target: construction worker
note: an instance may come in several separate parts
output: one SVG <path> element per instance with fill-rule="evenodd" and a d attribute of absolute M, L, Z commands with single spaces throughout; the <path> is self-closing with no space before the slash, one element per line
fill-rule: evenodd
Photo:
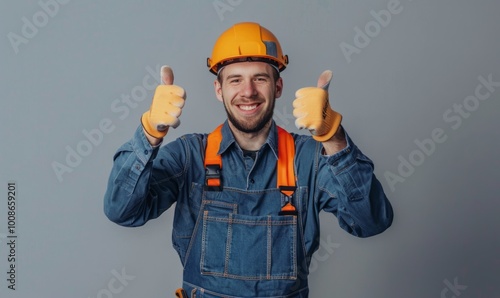
<path fill-rule="evenodd" d="M 298 89 L 293 105 L 296 127 L 310 130 L 305 134 L 292 134 L 281 128 L 273 120 L 273 109 L 283 90 L 283 81 L 280 75 L 289 62 L 274 34 L 258 23 L 237 23 L 219 36 L 207 61 L 209 71 L 216 75 L 214 83 L 215 95 L 226 110 L 227 119 L 210 134 L 187 134 L 160 147 L 170 127 L 177 128 L 186 96 L 184 89 L 173 84 L 173 71 L 163 66 L 161 76 L 163 84 L 157 87 L 149 110 L 144 113 L 132 139 L 119 148 L 116 153 L 104 200 L 104 212 L 111 221 L 124 226 L 140 226 L 157 217 L 175 203 L 172 242 L 184 268 L 182 288 L 175 294 L 179 297 L 308 297 L 308 268 L 312 254 L 319 248 L 319 211 L 334 213 L 341 228 L 356 237 L 368 237 L 381 233 L 391 225 L 393 217 L 392 207 L 373 171 L 373 164 L 352 141 L 341 125 L 342 116 L 329 106 L 328 86 L 333 73 L 326 71 L 319 76 L 317 86 Z"/>

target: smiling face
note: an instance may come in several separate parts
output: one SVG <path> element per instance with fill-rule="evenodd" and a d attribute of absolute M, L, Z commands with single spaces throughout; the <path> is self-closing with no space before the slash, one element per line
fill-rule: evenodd
<path fill-rule="evenodd" d="M 283 84 L 281 78 L 276 78 L 274 68 L 265 62 L 240 62 L 227 65 L 221 70 L 220 79 L 215 81 L 214 85 L 217 98 L 223 102 L 230 125 L 234 128 L 244 133 L 258 133 L 271 122 L 276 99 L 281 96 Z"/>

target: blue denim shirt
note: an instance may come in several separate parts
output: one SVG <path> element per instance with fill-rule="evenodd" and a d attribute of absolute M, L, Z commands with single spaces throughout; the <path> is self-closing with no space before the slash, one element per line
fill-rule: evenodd
<path fill-rule="evenodd" d="M 184 287 L 192 297 L 308 297 L 307 279 L 309 262 L 312 255 L 319 247 L 319 212 L 323 210 L 335 214 L 341 228 L 354 236 L 367 237 L 381 233 L 392 224 L 393 211 L 380 183 L 373 173 L 373 162 L 359 150 L 346 133 L 347 147 L 335 154 L 328 156 L 322 154 L 323 145 L 309 136 L 293 134 L 296 149 L 295 166 L 298 186 L 293 198 L 298 210 L 298 216 L 279 216 L 280 192 L 276 187 L 277 129 L 274 122 L 266 142 L 257 153 L 255 160 L 245 155 L 236 142 L 226 121 L 222 129 L 223 138 L 219 150 L 223 163 L 222 175 L 223 191 L 209 191 L 204 188 L 205 177 L 204 156 L 207 134 L 191 134 L 185 135 L 161 147 L 151 147 L 140 126 L 132 139 L 119 148 L 114 157 L 114 162 L 104 200 L 104 212 L 111 221 L 124 226 L 139 226 L 159 216 L 175 202 L 175 210 L 172 241 L 184 267 Z"/>

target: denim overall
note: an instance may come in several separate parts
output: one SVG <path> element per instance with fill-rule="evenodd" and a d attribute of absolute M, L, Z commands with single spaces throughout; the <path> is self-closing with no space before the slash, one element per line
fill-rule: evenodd
<path fill-rule="evenodd" d="M 305 195 L 305 191 L 299 187 L 290 199 L 297 210 L 295 215 L 280 215 L 280 211 L 289 198 L 284 195 L 278 187 L 256 191 L 248 191 L 223 185 L 223 191 L 195 183 L 191 188 L 192 198 L 199 198 L 192 203 L 196 206 L 190 206 L 191 210 L 198 210 L 191 237 L 185 239 L 185 255 L 181 255 L 184 267 L 183 286 L 189 297 L 308 297 L 307 278 L 304 278 L 304 271 L 307 271 L 302 223 Z"/>

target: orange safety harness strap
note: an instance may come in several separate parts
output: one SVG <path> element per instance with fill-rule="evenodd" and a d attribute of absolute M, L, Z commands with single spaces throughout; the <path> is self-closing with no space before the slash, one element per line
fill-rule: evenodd
<path fill-rule="evenodd" d="M 208 135 L 205 156 L 204 163 L 206 175 L 205 178 L 205 183 L 207 187 L 215 188 L 220 191 L 222 186 L 221 179 L 222 159 L 218 152 L 222 138 L 222 123 L 214 131 Z"/>
<path fill-rule="evenodd" d="M 293 195 L 296 187 L 296 181 L 295 176 L 294 167 L 295 145 L 293 137 L 285 130 L 278 126 L 278 150 L 277 173 L 277 186 L 283 194 L 289 197 Z"/>
<path fill-rule="evenodd" d="M 278 126 L 278 150 L 277 173 L 277 186 L 285 198 L 285 203 L 282 208 L 282 213 L 287 214 L 294 214 L 296 210 L 291 201 L 291 197 L 296 189 L 296 179 L 294 169 L 295 143 L 292 135 L 282 128 Z M 222 123 L 212 132 L 208 135 L 204 163 L 206 175 L 205 178 L 205 184 L 208 189 L 217 190 L 222 190 L 221 174 L 222 164 L 222 157 L 218 153 L 222 137 Z"/>

